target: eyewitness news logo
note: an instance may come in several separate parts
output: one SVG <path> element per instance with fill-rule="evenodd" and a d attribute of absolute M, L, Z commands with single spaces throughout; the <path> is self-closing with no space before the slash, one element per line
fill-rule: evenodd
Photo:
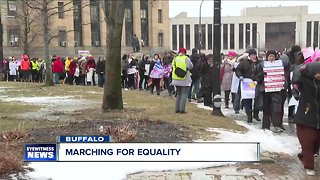
<path fill-rule="evenodd" d="M 57 154 L 58 156 L 57 145 L 55 144 L 25 144 L 24 149 L 24 161 L 55 161 L 58 159 Z"/>

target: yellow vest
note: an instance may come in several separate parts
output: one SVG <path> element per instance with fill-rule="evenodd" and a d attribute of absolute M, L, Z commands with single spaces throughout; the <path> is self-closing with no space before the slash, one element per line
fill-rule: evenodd
<path fill-rule="evenodd" d="M 33 62 L 35 61 L 31 61 L 32 66 L 32 70 L 39 70 L 39 66 L 37 61 Z"/>
<path fill-rule="evenodd" d="M 185 80 L 187 74 L 182 78 L 177 76 L 175 73 L 176 66 L 177 67 L 178 67 L 184 70 L 185 71 L 187 71 L 187 63 L 186 61 L 188 57 L 184 55 L 180 55 L 182 56 L 176 56 L 173 61 L 172 64 L 172 79 L 177 80 Z"/>
<path fill-rule="evenodd" d="M 69 71 L 69 67 L 71 62 L 71 60 L 72 59 L 68 58 L 67 59 L 65 62 L 65 71 Z"/>

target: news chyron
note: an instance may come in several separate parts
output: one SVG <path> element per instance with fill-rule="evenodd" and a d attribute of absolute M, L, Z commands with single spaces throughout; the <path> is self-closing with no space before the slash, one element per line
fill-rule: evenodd
<path fill-rule="evenodd" d="M 80 135 L 77 135 L 73 136 L 61 136 L 57 137 L 57 143 L 35 144 L 25 144 L 24 147 L 24 161 L 27 162 L 35 162 L 39 161 L 43 162 L 58 161 L 59 149 L 59 144 L 62 143 L 102 143 L 111 142 L 111 137 L 109 136 L 90 136 Z"/>

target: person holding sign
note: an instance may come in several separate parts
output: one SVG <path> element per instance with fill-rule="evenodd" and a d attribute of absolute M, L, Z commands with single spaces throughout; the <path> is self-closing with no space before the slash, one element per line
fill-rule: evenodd
<path fill-rule="evenodd" d="M 240 79 L 240 83 L 242 87 L 241 90 L 241 94 L 242 102 L 246 112 L 247 116 L 247 121 L 248 123 L 252 123 L 253 116 L 252 115 L 252 99 L 256 98 L 255 97 L 254 91 L 255 93 L 255 83 L 254 83 L 256 75 L 255 72 L 258 63 L 257 60 L 257 53 L 255 49 L 249 49 L 247 52 L 249 55 L 248 59 L 245 59 L 240 62 L 236 69 L 236 76 Z"/>
<path fill-rule="evenodd" d="M 282 118 L 283 118 L 284 104 L 286 98 L 286 94 L 288 74 L 289 69 L 288 68 L 289 63 L 289 59 L 287 55 L 282 55 L 280 60 L 276 60 L 277 53 L 273 50 L 269 50 L 266 54 L 267 60 L 259 64 L 257 70 L 257 81 L 258 87 L 257 93 L 261 93 L 263 98 L 262 99 L 262 103 L 258 103 L 263 105 L 262 110 L 263 110 L 262 129 L 270 129 L 271 121 L 273 125 L 275 133 L 279 133 L 283 131 Z"/>

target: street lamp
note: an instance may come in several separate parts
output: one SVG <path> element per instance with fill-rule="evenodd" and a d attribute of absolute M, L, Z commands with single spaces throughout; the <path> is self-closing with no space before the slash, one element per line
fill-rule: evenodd
<path fill-rule="evenodd" d="M 199 25 L 198 29 L 199 33 L 199 55 L 201 53 L 202 43 L 202 31 L 201 16 L 201 11 L 203 10 L 201 10 L 203 2 L 205 1 L 203 0 L 202 0 L 200 5 L 199 12 Z"/>
<path fill-rule="evenodd" d="M 260 42 L 260 34 L 257 30 L 256 32 L 258 36 L 258 42 L 257 47 L 259 53 L 261 43 Z M 253 32 L 249 29 L 245 30 L 248 32 Z"/>

